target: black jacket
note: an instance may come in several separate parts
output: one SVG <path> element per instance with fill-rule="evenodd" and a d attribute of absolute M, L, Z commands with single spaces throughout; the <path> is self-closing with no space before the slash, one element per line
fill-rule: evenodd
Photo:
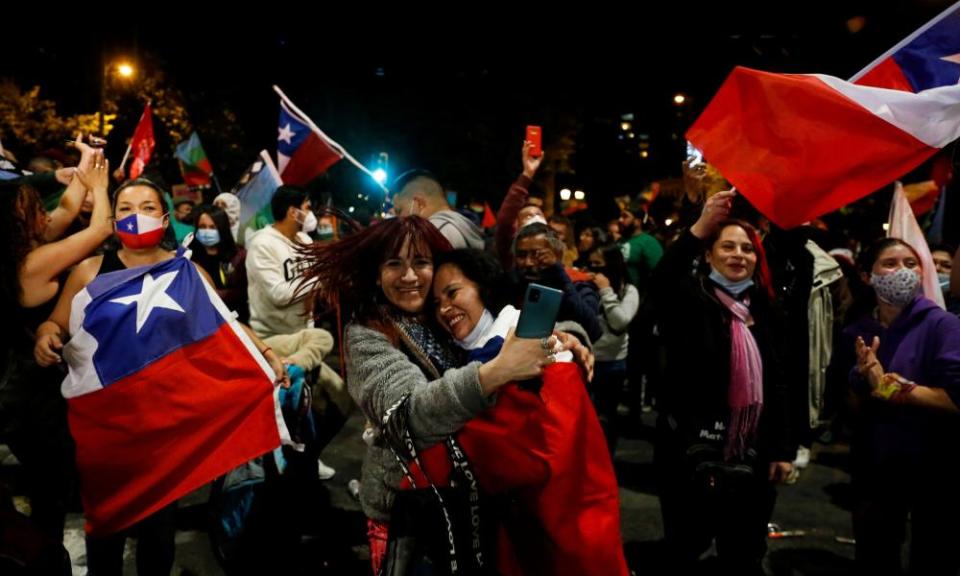
<path fill-rule="evenodd" d="M 730 312 L 714 295 L 716 284 L 696 270 L 705 248 L 700 240 L 686 230 L 666 253 L 658 266 L 652 287 L 658 329 L 664 345 L 666 358 L 664 381 L 658 396 L 658 449 L 685 451 L 692 445 L 707 444 L 723 450 L 730 413 L 727 399 L 730 376 Z M 779 330 L 780 314 L 764 295 L 757 294 L 752 287 L 750 310 L 754 320 L 751 331 L 757 342 L 763 361 L 763 405 L 756 445 L 758 462 L 793 461 L 797 446 L 791 437 L 787 408 L 787 388 L 778 359 L 780 349 L 776 340 Z"/>

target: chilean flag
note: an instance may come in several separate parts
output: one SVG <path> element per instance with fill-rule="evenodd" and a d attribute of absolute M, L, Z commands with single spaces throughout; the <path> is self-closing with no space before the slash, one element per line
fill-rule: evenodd
<path fill-rule="evenodd" d="M 918 92 L 932 88 L 957 84 L 960 73 L 960 3 L 956 3 L 898 44 L 849 80 L 860 85 L 897 89 L 912 92 Z"/>
<path fill-rule="evenodd" d="M 305 185 L 324 172 L 331 166 L 343 158 L 344 153 L 328 139 L 323 132 L 315 128 L 309 120 L 303 118 L 293 110 L 285 101 L 281 100 L 277 146 L 278 166 L 281 178 L 285 184 Z"/>
<path fill-rule="evenodd" d="M 120 531 L 244 462 L 272 450 L 289 439 L 279 408 L 272 371 L 230 312 L 182 251 L 177 257 L 154 265 L 118 271 L 99 276 L 73 299 L 70 325 L 71 338 L 63 353 L 70 370 L 61 390 L 68 403 L 69 425 L 74 438 L 87 533 L 105 535 Z"/>
<path fill-rule="evenodd" d="M 857 76 L 857 84 L 829 76 L 772 74 L 740 67 L 734 69 L 699 118 L 687 132 L 687 139 L 703 151 L 705 157 L 769 219 L 784 228 L 795 226 L 854 201 L 886 185 L 923 162 L 960 135 L 960 59 L 952 53 L 960 51 L 960 3 L 907 39 L 886 57 Z"/>

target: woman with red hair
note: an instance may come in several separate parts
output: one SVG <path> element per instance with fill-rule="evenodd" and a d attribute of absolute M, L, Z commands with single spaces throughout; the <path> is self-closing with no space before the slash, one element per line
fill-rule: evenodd
<path fill-rule="evenodd" d="M 465 362 L 449 339 L 431 326 L 427 304 L 433 280 L 435 254 L 451 250 L 449 243 L 428 220 L 413 216 L 385 220 L 336 242 L 310 245 L 303 249 L 308 262 L 304 285 L 316 278 L 316 292 L 330 307 L 338 306 L 345 325 L 342 342 L 348 389 L 369 422 L 364 437 L 368 444 L 361 480 L 360 502 L 367 517 L 374 573 L 412 574 L 425 559 L 436 568 L 456 565 L 459 573 L 479 573 L 485 561 L 476 515 L 478 494 L 474 475 L 453 435 L 470 420 L 495 403 L 494 392 L 506 383 L 540 376 L 545 365 L 552 364 L 555 340 L 519 339 L 510 334 L 497 356 L 486 362 Z M 446 444 L 457 472 L 458 490 L 422 473 L 422 451 L 436 444 Z"/>
<path fill-rule="evenodd" d="M 675 242 L 660 262 L 653 285 L 660 332 L 666 352 L 664 387 L 659 396 L 655 459 L 667 545 L 678 573 L 692 567 L 715 539 L 723 574 L 762 574 L 761 561 L 765 553 L 766 530 L 775 499 L 774 483 L 787 479 L 796 449 L 787 432 L 785 382 L 778 373 L 776 330 L 777 316 L 762 246 L 752 225 L 728 217 L 735 191 L 719 192 L 707 200 L 699 220 Z"/>

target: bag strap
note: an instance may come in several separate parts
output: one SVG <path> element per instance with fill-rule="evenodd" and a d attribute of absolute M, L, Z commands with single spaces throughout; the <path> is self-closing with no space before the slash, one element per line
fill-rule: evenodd
<path fill-rule="evenodd" d="M 449 546 L 450 573 L 455 575 L 460 573 L 453 528 L 453 522 L 448 508 L 437 486 L 430 478 L 420 460 L 408 428 L 404 427 L 402 434 L 403 441 L 402 446 L 395 446 L 388 434 L 385 442 L 396 459 L 405 477 L 414 489 L 420 489 L 410 467 L 401 456 L 401 452 L 418 468 L 438 502 L 444 518 Z M 448 436 L 444 442 L 453 464 L 453 472 L 462 477 L 469 492 L 471 525 L 475 537 L 471 538 L 474 558 L 478 567 L 483 568 L 485 563 L 480 534 L 481 519 L 479 514 L 480 496 L 477 478 L 461 446 L 452 436 Z M 409 392 L 387 410 L 382 419 L 382 428 L 387 428 L 395 414 L 403 410 L 410 396 Z M 455 480 L 450 483 L 455 486 Z"/>

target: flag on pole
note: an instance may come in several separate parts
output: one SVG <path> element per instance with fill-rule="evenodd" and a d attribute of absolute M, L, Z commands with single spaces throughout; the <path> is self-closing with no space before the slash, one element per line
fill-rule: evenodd
<path fill-rule="evenodd" d="M 901 183 L 896 182 L 888 220 L 887 237 L 900 239 L 906 242 L 915 249 L 920 259 L 923 272 L 923 285 L 924 295 L 942 308 L 946 307 L 935 269 L 934 263 L 927 242 L 912 210 Z"/>
<path fill-rule="evenodd" d="M 281 99 L 277 149 L 279 173 L 286 184 L 304 185 L 323 173 L 344 156 L 330 144 L 322 132 L 312 130 L 307 120 L 302 119 Z"/>
<path fill-rule="evenodd" d="M 145 107 L 131 140 L 130 149 L 133 155 L 129 171 L 129 179 L 135 179 L 141 175 L 152 154 L 155 146 L 155 142 L 150 104 L 148 103 Z"/>
<path fill-rule="evenodd" d="M 358 161 L 338 143 L 324 133 L 311 119 L 292 103 L 278 87 L 274 86 L 274 90 L 281 99 L 280 125 L 278 136 L 278 168 L 285 184 L 303 184 L 320 174 L 339 159 L 344 158 L 371 177 L 386 194 L 388 189 L 370 170 Z M 292 172 L 288 174 L 295 159 L 297 160 Z M 309 134 L 304 132 L 304 127 L 309 129 Z M 301 153 L 305 159 L 300 159 Z"/>
<path fill-rule="evenodd" d="M 181 249 L 176 257 L 154 265 L 127 269 L 98 276 L 74 297 L 70 321 L 71 338 L 63 352 L 69 371 L 61 390 L 67 400 L 69 424 L 74 440 L 88 533 L 104 535 L 120 531 L 242 463 L 276 448 L 290 439 L 279 410 L 273 372 L 227 308 Z"/>
<path fill-rule="evenodd" d="M 272 221 L 272 214 L 269 209 L 271 200 L 277 188 L 282 184 L 281 177 L 266 150 L 262 150 L 256 161 L 248 168 L 234 189 L 236 195 L 241 203 L 239 221 L 239 240 L 244 243 L 246 229 L 256 230 Z"/>
<path fill-rule="evenodd" d="M 202 147 L 198 134 L 194 131 L 187 140 L 177 145 L 175 153 L 185 183 L 189 186 L 210 186 L 213 169 Z"/>

